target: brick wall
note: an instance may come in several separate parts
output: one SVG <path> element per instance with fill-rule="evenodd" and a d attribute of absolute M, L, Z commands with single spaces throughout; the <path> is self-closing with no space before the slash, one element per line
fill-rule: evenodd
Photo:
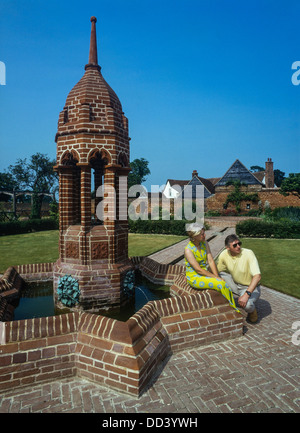
<path fill-rule="evenodd" d="M 173 298 L 149 302 L 126 322 L 122 322 L 99 315 L 75 312 L 52 317 L 39 318 L 16 321 L 0 322 L 0 392 L 5 390 L 76 375 L 132 395 L 138 396 L 152 379 L 160 363 L 171 353 L 189 348 L 238 337 L 242 335 L 243 317 L 229 306 L 226 299 L 218 292 L 209 290 L 197 291 L 191 288 L 186 281 L 184 274 L 173 275 L 173 284 L 170 290 Z M 173 265 L 172 269 L 180 270 L 180 266 Z"/>
<path fill-rule="evenodd" d="M 282 196 L 277 189 L 264 189 L 257 192 L 260 200 L 262 209 L 264 209 L 267 201 L 272 209 L 277 207 L 294 206 L 300 206 L 300 198 L 295 195 Z M 224 212 L 223 204 L 224 204 L 229 193 L 229 191 L 225 192 L 219 192 L 208 198 L 205 200 L 206 211 L 213 210 Z M 259 203 L 254 203 L 250 201 L 241 201 L 241 212 L 248 212 L 247 204 L 250 204 L 250 209 L 259 209 Z M 228 210 L 235 210 L 235 206 L 233 203 L 229 203 L 227 209 Z M 253 193 L 250 190 L 249 193 Z"/>
<path fill-rule="evenodd" d="M 75 350 L 76 346 L 78 314 L 74 313 L 59 316 L 40 318 L 9 322 L 0 322 L 0 391 L 57 379 L 72 376 L 76 373 L 75 364 Z"/>

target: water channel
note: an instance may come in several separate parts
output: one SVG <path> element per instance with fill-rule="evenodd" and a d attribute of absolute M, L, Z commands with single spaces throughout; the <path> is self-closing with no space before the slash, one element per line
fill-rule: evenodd
<path fill-rule="evenodd" d="M 31 283 L 26 283 L 24 288 L 22 289 L 21 296 L 14 306 L 15 306 L 14 315 L 14 320 L 20 320 L 41 317 L 53 316 L 69 311 L 56 310 L 53 297 L 53 284 L 52 280 L 47 282 Z M 138 272 L 137 271 L 135 278 L 135 294 L 127 305 L 120 310 L 118 309 L 102 310 L 98 313 L 117 320 L 125 321 L 141 308 L 149 301 L 162 299 L 170 297 L 169 286 L 160 286 L 149 281 Z"/>

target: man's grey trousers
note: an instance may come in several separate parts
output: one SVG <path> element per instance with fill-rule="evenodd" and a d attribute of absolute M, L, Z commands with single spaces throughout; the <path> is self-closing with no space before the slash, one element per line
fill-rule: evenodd
<path fill-rule="evenodd" d="M 233 294 L 238 296 L 239 297 L 243 295 L 248 288 L 248 286 L 246 286 L 239 284 L 235 283 L 231 275 L 225 272 L 220 272 L 220 277 L 223 278 L 228 285 L 232 290 Z M 248 313 L 250 313 L 254 311 L 255 307 L 255 303 L 259 298 L 261 293 L 261 289 L 259 284 L 253 292 L 247 303 L 245 308 L 243 309 Z"/>

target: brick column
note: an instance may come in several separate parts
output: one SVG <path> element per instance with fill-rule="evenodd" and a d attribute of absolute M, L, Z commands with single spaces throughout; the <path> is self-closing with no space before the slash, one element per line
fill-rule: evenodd
<path fill-rule="evenodd" d="M 94 171 L 94 184 L 95 194 L 97 193 L 97 190 L 102 184 L 103 169 L 102 168 L 99 164 L 97 164 Z M 96 217 L 96 210 L 98 205 L 102 199 L 101 197 L 97 197 L 97 195 L 95 195 L 95 219 Z"/>
<path fill-rule="evenodd" d="M 73 172 L 73 196 L 74 204 L 73 209 L 74 207 L 74 213 L 73 224 L 80 224 L 81 222 L 81 199 L 80 192 L 81 172 L 80 167 L 76 167 L 76 168 Z"/>
<path fill-rule="evenodd" d="M 59 241 L 59 255 L 62 259 L 65 255 L 64 238 L 63 232 L 72 224 L 73 218 L 73 168 L 69 166 L 55 166 L 55 170 L 59 172 L 59 234 L 60 232 Z"/>
<path fill-rule="evenodd" d="M 72 224 L 73 220 L 73 171 L 72 167 L 64 166 L 60 166 L 58 170 L 59 170 L 59 204 L 60 226 L 60 230 L 65 230 L 68 226 Z"/>
<path fill-rule="evenodd" d="M 106 214 L 106 218 L 104 221 L 104 225 L 107 231 L 108 237 L 108 241 L 109 259 L 111 263 L 116 263 L 116 241 L 115 236 L 116 220 L 117 216 L 116 211 L 116 201 L 115 201 L 117 197 L 116 193 L 116 189 L 115 175 L 116 171 L 119 167 L 119 165 L 112 164 L 105 166 L 104 179 L 104 200 L 105 204 L 104 207 Z"/>
<path fill-rule="evenodd" d="M 86 232 L 90 230 L 91 226 L 91 168 L 89 164 L 77 164 L 80 166 L 81 170 L 80 184 L 81 198 L 80 203 L 81 201 L 81 226 L 82 230 Z"/>
<path fill-rule="evenodd" d="M 81 215 L 81 222 L 80 245 L 80 260 L 82 265 L 87 265 L 90 260 L 90 251 L 88 242 L 87 235 L 91 228 L 91 168 L 89 164 L 78 164 L 81 169 L 80 183 L 81 199 L 80 207 Z"/>

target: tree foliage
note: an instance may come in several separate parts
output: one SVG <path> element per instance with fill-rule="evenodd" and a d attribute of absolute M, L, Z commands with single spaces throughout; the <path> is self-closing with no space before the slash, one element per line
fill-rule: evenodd
<path fill-rule="evenodd" d="M 40 153 L 36 153 L 30 157 L 29 161 L 26 159 L 18 159 L 14 165 L 10 165 L 4 174 L 7 175 L 6 179 L 10 181 L 10 190 L 15 189 L 24 191 L 27 190 L 33 193 L 33 204 L 31 212 L 31 218 L 40 218 L 43 195 L 42 193 L 52 193 L 57 185 L 58 178 L 57 173 L 53 171 L 53 167 L 55 164 L 55 160 L 51 160 L 48 156 Z M 1 178 L 5 180 L 5 176 Z"/>
<path fill-rule="evenodd" d="M 151 173 L 149 168 L 148 166 L 149 162 L 145 159 L 143 158 L 139 158 L 141 159 L 136 159 L 131 162 L 130 166 L 132 170 L 129 174 L 128 179 L 128 188 L 129 188 L 134 185 L 141 184 L 145 181 L 147 176 Z"/>
<path fill-rule="evenodd" d="M 4 172 L 0 172 L 0 191 L 12 192 L 15 188 L 16 189 L 18 184 L 11 173 Z M 10 201 L 11 197 L 9 195 L 3 194 L 0 193 L 0 201 Z"/>
<path fill-rule="evenodd" d="M 288 178 L 285 178 L 282 182 L 280 188 L 280 193 L 286 196 L 290 194 L 293 194 L 299 197 L 300 195 L 300 173 L 290 173 Z"/>
<path fill-rule="evenodd" d="M 251 166 L 250 168 L 250 172 L 257 172 L 264 171 L 264 167 L 263 167 L 256 165 L 255 166 Z"/>
<path fill-rule="evenodd" d="M 276 169 L 274 171 L 274 182 L 277 187 L 280 187 L 283 180 L 284 180 L 285 176 L 285 172 L 280 171 L 282 170 Z"/>

